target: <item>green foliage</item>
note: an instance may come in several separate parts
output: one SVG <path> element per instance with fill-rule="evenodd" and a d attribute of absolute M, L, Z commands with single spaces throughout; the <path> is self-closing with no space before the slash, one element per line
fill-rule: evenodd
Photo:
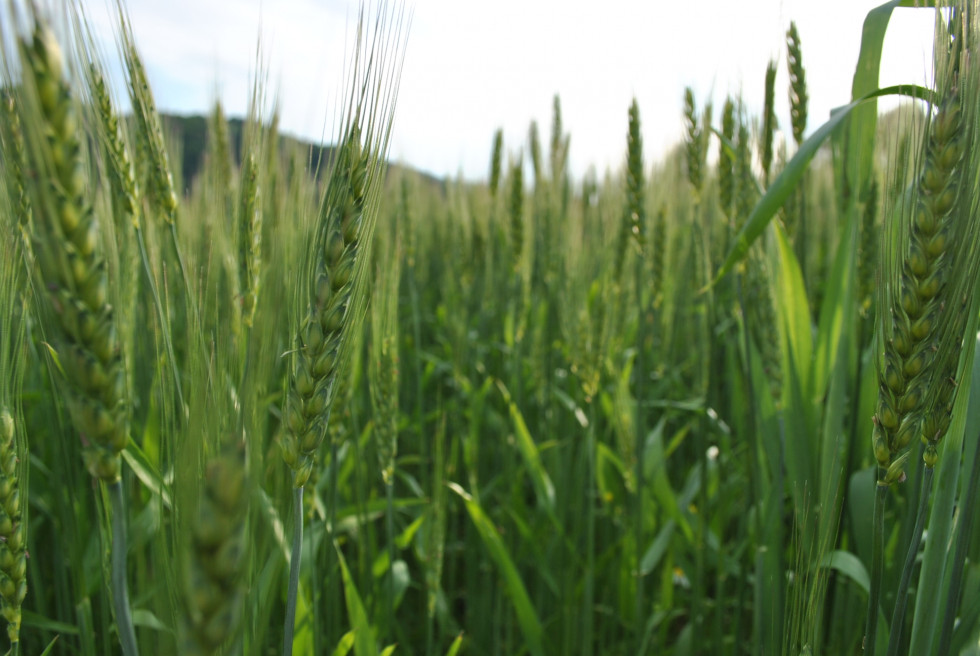
<path fill-rule="evenodd" d="M 925 232 L 904 213 L 943 197 L 931 172 L 953 145 L 964 146 L 954 169 L 973 165 L 974 141 L 924 137 L 949 127 L 943 113 L 902 112 L 878 120 L 873 99 L 888 94 L 937 101 L 934 91 L 909 86 L 877 89 L 881 41 L 894 1 L 869 14 L 851 102 L 806 136 L 806 89 L 795 25 L 787 34 L 792 122 L 782 130 L 772 119 L 775 67 L 769 67 L 765 116 L 747 117 L 741 98 L 728 98 L 718 120 L 687 91 L 683 102 L 684 144 L 645 165 L 637 102 L 624 114 L 623 169 L 575 180 L 568 170 L 570 140 L 556 96 L 548 137 L 529 129 L 527 176 L 520 153 L 505 167 L 502 131 L 495 131 L 487 184 L 437 180 L 384 164 L 402 46 L 398 8 L 361 23 L 350 78 L 375 82 L 352 88 L 333 144 L 317 152 L 281 136 L 257 83 L 247 118 L 174 119 L 159 116 L 125 17 L 119 35 L 134 117 L 121 118 L 83 29 L 61 35 L 69 57 L 63 77 L 29 69 L 35 91 L 7 83 L 2 131 L 0 228 L 32 237 L 0 243 L 0 407 L 6 412 L 0 426 L 0 610 L 24 652 L 109 653 L 127 618 L 115 608 L 113 533 L 128 525 L 129 609 L 141 653 L 346 654 L 841 654 L 861 651 L 870 596 L 873 630 L 917 654 L 960 653 L 980 635 L 979 541 L 968 520 L 977 486 L 978 387 L 971 385 L 974 318 L 975 251 L 968 233 L 928 265 L 968 272 L 942 307 L 959 337 L 934 340 L 933 412 L 949 431 L 931 442 L 936 455 L 933 490 L 921 485 L 925 464 L 902 449 L 887 452 L 896 484 L 878 487 L 870 416 L 891 427 L 875 368 L 895 339 L 873 338 L 871 315 L 896 300 L 927 317 L 898 291 L 926 285 L 914 256 Z M 107 351 L 128 396 L 126 444 L 119 451 L 119 488 L 93 487 L 64 374 L 90 373 L 64 355 L 76 344 Z M 101 324 L 113 317 L 112 349 L 97 348 L 73 302 L 39 282 L 46 271 L 83 304 L 91 294 L 72 262 L 104 281 L 106 307 L 86 310 Z M 60 224 L 77 215 L 104 256 L 77 261 L 81 243 Z M 974 198 L 977 175 L 957 172 L 957 199 Z M 962 70 L 959 103 L 975 109 L 973 78 Z M 921 554 L 915 538 L 920 507 L 930 535 Z M 797 146 L 785 162 L 773 150 L 791 134 Z M 922 562 L 922 575 L 901 576 L 908 556 Z M 48 134 L 66 137 L 56 156 L 47 156 Z M 387 44 L 385 62 L 367 56 L 374 42 Z M 707 157 L 711 135 L 719 137 L 717 169 Z M 907 619 L 894 611 L 911 589 Z M 53 175 L 29 175 L 41 161 Z"/>

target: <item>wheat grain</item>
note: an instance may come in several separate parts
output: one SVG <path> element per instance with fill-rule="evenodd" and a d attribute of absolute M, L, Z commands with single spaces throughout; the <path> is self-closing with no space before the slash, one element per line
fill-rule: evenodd
<path fill-rule="evenodd" d="M 22 46 L 38 109 L 39 131 L 26 134 L 32 138 L 31 152 L 37 169 L 48 173 L 37 181 L 34 197 L 34 249 L 58 330 L 57 352 L 69 384 L 68 403 L 75 426 L 84 444 L 83 455 L 89 472 L 108 482 L 118 480 L 120 472 L 120 453 L 128 441 L 128 405 L 125 398 L 125 370 L 119 353 L 114 314 L 107 297 L 106 267 L 99 243 L 99 225 L 89 201 L 72 98 L 64 77 L 62 53 L 49 27 L 38 22 L 32 42 Z"/>
<path fill-rule="evenodd" d="M 239 256 L 239 270 L 244 283 L 242 287 L 242 312 L 244 324 L 250 327 L 253 323 L 260 287 L 262 232 L 262 214 L 257 162 L 253 153 L 249 153 L 243 163 L 241 197 L 239 208 L 239 229 L 240 233 Z"/>
<path fill-rule="evenodd" d="M 762 135 L 759 145 L 760 149 L 760 159 L 763 175 L 764 186 L 769 187 L 770 176 L 773 158 L 775 132 L 776 128 L 775 101 L 775 81 L 777 69 L 775 61 L 770 60 L 766 70 L 765 78 Z"/>
<path fill-rule="evenodd" d="M 918 437 L 926 446 L 924 458 L 930 468 L 938 458 L 936 447 L 948 428 L 955 389 L 955 377 L 964 328 L 962 313 L 951 310 L 961 299 L 962 278 L 969 267 L 957 266 L 957 254 L 969 240 L 956 205 L 959 194 L 965 130 L 957 77 L 958 63 L 954 63 L 947 91 L 930 126 L 926 151 L 917 182 L 915 202 L 904 225 L 904 250 L 894 268 L 898 271 L 897 282 L 887 285 L 880 312 L 884 310 L 888 337 L 884 344 L 884 359 L 880 367 L 878 406 L 874 417 L 873 448 L 879 467 L 888 471 L 881 484 L 891 484 L 903 476 L 893 465 L 892 459 Z M 896 275 L 886 268 L 885 275 Z"/>
<path fill-rule="evenodd" d="M 340 352 L 345 329 L 352 324 L 350 312 L 354 283 L 353 277 L 360 241 L 368 172 L 368 154 L 362 150 L 359 130 L 353 128 L 346 137 L 331 182 L 333 193 L 328 210 L 328 224 L 325 238 L 316 242 L 323 246 L 317 257 L 317 275 L 313 306 L 302 329 L 292 377 L 292 386 L 286 408 L 286 424 L 289 430 L 282 435 L 281 445 L 285 461 L 294 473 L 294 484 L 297 488 L 305 485 L 314 464 L 314 455 L 323 439 L 326 427 L 325 422 L 333 397 L 339 362 L 346 354 Z"/>
<path fill-rule="evenodd" d="M 502 129 L 497 129 L 494 135 L 491 158 L 491 164 L 488 185 L 491 197 L 496 197 L 502 171 L 503 139 L 503 133 Z"/>
<path fill-rule="evenodd" d="M 15 423 L 11 414 L 6 408 L 0 408 L 0 574 L 0 611 L 7 623 L 7 632 L 11 643 L 18 643 L 21 621 L 21 606 L 27 592 L 25 527 L 21 517 L 22 500 L 20 496 L 18 466 L 19 461 L 16 443 Z"/>
<path fill-rule="evenodd" d="M 244 441 L 228 440 L 217 456 L 209 461 L 205 468 L 203 493 L 200 498 L 196 517 L 191 527 L 191 544 L 186 568 L 185 607 L 181 636 L 182 654 L 213 654 L 237 633 L 243 600 L 241 585 L 241 576 L 245 566 L 247 545 L 245 530 L 245 518 L 247 507 L 247 487 Z"/>
<path fill-rule="evenodd" d="M 702 166 L 703 160 L 701 149 L 702 137 L 697 115 L 693 91 L 689 86 L 684 93 L 684 112 L 686 132 L 686 159 L 688 179 L 695 192 L 699 194 L 703 184 Z"/>
<path fill-rule="evenodd" d="M 508 213 L 510 221 L 510 232 L 511 252 L 514 271 L 519 268 L 524 245 L 524 197 L 523 164 L 522 157 L 519 155 L 510 167 L 510 195 L 508 205 Z"/>
<path fill-rule="evenodd" d="M 805 71 L 802 61 L 801 46 L 798 31 L 795 22 L 791 22 L 787 35 L 787 61 L 790 79 L 790 113 L 793 137 L 798 146 L 802 144 L 807 123 L 808 107 L 808 96 Z"/>

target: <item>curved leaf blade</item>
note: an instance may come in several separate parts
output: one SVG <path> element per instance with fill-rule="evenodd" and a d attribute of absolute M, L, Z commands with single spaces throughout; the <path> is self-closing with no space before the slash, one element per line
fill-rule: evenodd
<path fill-rule="evenodd" d="M 783 205 L 802 178 L 809 164 L 823 143 L 854 109 L 871 99 L 888 95 L 902 95 L 922 100 L 931 101 L 935 99 L 932 91 L 917 85 L 896 85 L 874 91 L 836 110 L 828 121 L 819 128 L 802 144 L 793 157 L 766 191 L 755 207 L 736 238 L 733 246 L 712 284 L 717 284 L 747 253 L 752 244 L 762 233 L 769 222 Z"/>

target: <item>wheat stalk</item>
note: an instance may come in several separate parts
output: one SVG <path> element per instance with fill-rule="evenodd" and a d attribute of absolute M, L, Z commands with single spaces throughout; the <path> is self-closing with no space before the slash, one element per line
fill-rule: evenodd
<path fill-rule="evenodd" d="M 22 46 L 38 108 L 39 130 L 53 137 L 43 138 L 39 133 L 29 132 L 35 168 L 46 172 L 35 189 L 33 244 L 54 324 L 58 358 L 68 384 L 69 405 L 74 423 L 81 435 L 85 462 L 92 475 L 110 483 L 120 479 L 120 454 L 128 439 L 128 407 L 125 395 L 125 372 L 118 346 L 113 308 L 108 302 L 106 267 L 99 241 L 99 224 L 89 201 L 75 110 L 64 75 L 61 50 L 48 26 L 38 23 L 31 43 Z"/>
<path fill-rule="evenodd" d="M 7 634 L 12 647 L 19 643 L 22 614 L 21 608 L 27 593 L 27 526 L 26 515 L 27 493 L 21 494 L 21 489 L 27 489 L 25 447 L 23 438 L 24 421 L 20 406 L 21 381 L 25 362 L 21 355 L 25 323 L 22 308 L 18 307 L 23 283 L 20 246 L 20 240 L 8 239 L 0 242 L 0 612 L 7 624 Z M 0 230 L 15 231 L 14 218 L 5 199 L 0 204 Z M 11 204 L 17 206 L 25 192 L 16 176 L 12 187 L 7 190 Z M 5 147 L 12 145 L 5 139 Z"/>
<path fill-rule="evenodd" d="M 770 176 L 773 158 L 775 132 L 776 128 L 775 101 L 775 82 L 777 69 L 775 61 L 770 60 L 767 66 L 765 77 L 762 135 L 759 145 L 760 149 L 760 159 L 763 175 L 763 181 L 765 188 L 769 186 Z"/>
<path fill-rule="evenodd" d="M 903 477 L 902 468 L 895 459 L 915 439 L 921 438 L 926 447 L 924 457 L 928 467 L 933 467 L 938 459 L 937 446 L 949 427 L 962 334 L 961 313 L 953 309 L 964 302 L 963 263 L 958 262 L 959 245 L 966 242 L 967 222 L 955 211 L 962 173 L 960 167 L 965 149 L 960 93 L 954 78 L 931 123 L 925 156 L 916 186 L 916 196 L 897 247 L 902 249 L 897 260 L 898 275 L 886 268 L 885 274 L 894 276 L 883 288 L 880 306 L 885 332 L 883 361 L 880 367 L 878 406 L 874 417 L 873 448 L 879 467 L 886 472 L 880 483 L 888 486 Z"/>
<path fill-rule="evenodd" d="M 341 359 L 349 355 L 340 351 L 346 331 L 351 329 L 354 315 L 351 311 L 355 283 L 354 274 L 362 235 L 361 230 L 367 190 L 369 153 L 364 151 L 359 130 L 355 125 L 348 133 L 341 148 L 336 170 L 331 177 L 332 198 L 326 212 L 328 226 L 321 250 L 317 255 L 317 275 L 314 302 L 302 329 L 296 354 L 285 418 L 288 431 L 282 435 L 281 449 L 286 463 L 294 472 L 294 486 L 299 489 L 305 485 L 314 464 L 314 456 L 324 438 L 327 415 L 333 399 L 334 387 Z"/>
<path fill-rule="evenodd" d="M 808 113 L 808 96 L 805 69 L 802 60 L 800 37 L 795 22 L 791 22 L 787 34 L 787 62 L 790 79 L 790 89 L 789 94 L 792 131 L 795 143 L 799 146 L 803 141 L 807 123 Z"/>
<path fill-rule="evenodd" d="M 126 390 L 126 372 L 117 337 L 115 316 L 108 297 L 107 265 L 102 252 L 100 226 L 93 211 L 86 173 L 80 125 L 69 86 L 63 52 L 50 26 L 34 9 L 32 39 L 19 38 L 24 83 L 20 110 L 29 162 L 38 175 L 32 179 L 33 248 L 39 279 L 38 305 L 53 343 L 57 367 L 64 373 L 64 390 L 72 421 L 82 443 L 82 458 L 91 475 L 107 484 L 112 508 L 113 545 L 112 556 L 112 586 L 116 619 L 124 655 L 137 655 L 126 584 L 126 542 L 120 454 L 129 441 L 129 406 Z"/>
<path fill-rule="evenodd" d="M 488 187 L 491 197 L 495 198 L 498 190 L 501 176 L 502 166 L 503 142 L 503 133 L 502 129 L 497 129 L 494 135 L 491 158 L 491 162 Z"/>

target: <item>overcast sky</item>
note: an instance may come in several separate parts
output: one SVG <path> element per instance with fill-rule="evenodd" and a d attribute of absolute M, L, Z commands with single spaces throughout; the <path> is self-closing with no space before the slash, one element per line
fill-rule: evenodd
<path fill-rule="evenodd" d="M 391 157 L 439 176 L 486 177 L 494 129 L 503 127 L 507 152 L 515 153 L 524 146 L 530 120 L 537 120 L 544 140 L 550 129 L 552 97 L 560 95 L 565 128 L 571 135 L 570 166 L 577 177 L 593 164 L 600 173 L 620 168 L 625 156 L 628 107 L 634 95 L 638 100 L 648 161 L 682 138 L 682 91 L 693 86 L 700 107 L 710 95 L 718 108 L 727 94 L 742 94 L 750 114 L 757 115 L 762 102 L 765 67 L 770 58 L 778 59 L 777 103 L 781 126 L 788 126 L 785 34 L 791 19 L 797 22 L 811 101 L 809 132 L 819 126 L 832 108 L 847 103 L 865 15 L 881 0 L 696 0 L 689 2 L 607 0 L 603 2 L 566 0 L 418 0 L 410 6 L 412 20 L 392 143 Z M 358 3 L 346 0 L 130 0 L 126 3 L 159 109 L 181 113 L 207 113 L 219 96 L 227 114 L 241 116 L 247 105 L 260 37 L 271 90 L 279 92 L 282 130 L 315 140 L 328 137 Z M 932 10 L 900 8 L 893 13 L 883 56 L 881 86 L 904 82 L 923 83 L 931 62 Z M 87 11 L 110 56 L 114 52 L 112 20 L 105 0 L 89 0 Z"/>

